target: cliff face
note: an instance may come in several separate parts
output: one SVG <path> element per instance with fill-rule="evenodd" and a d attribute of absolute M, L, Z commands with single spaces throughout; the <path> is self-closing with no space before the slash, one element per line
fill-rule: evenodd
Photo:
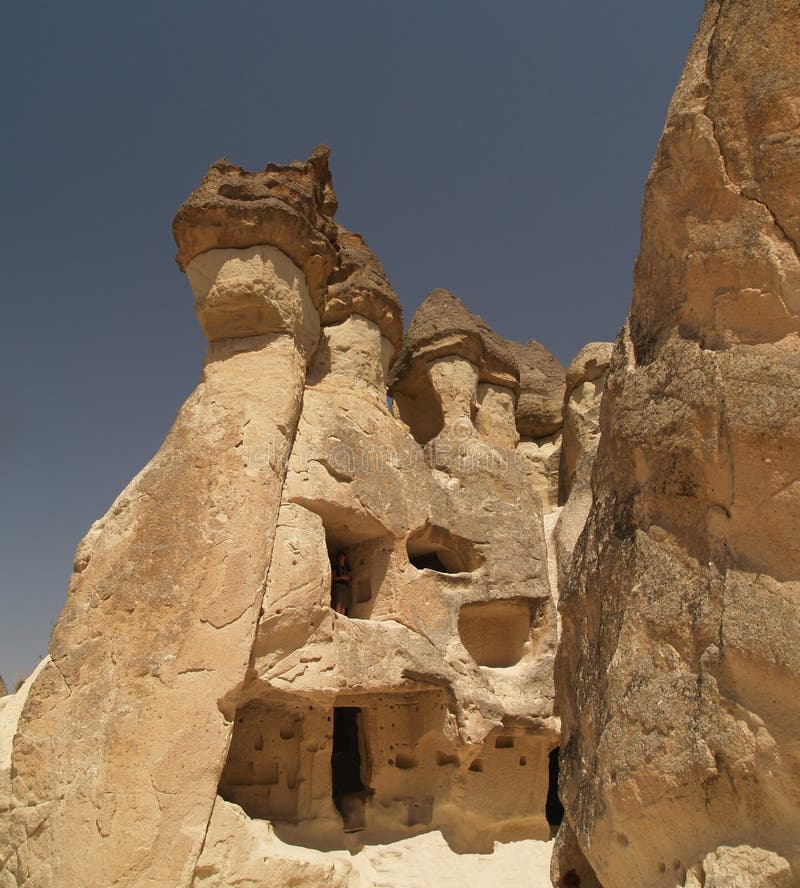
<path fill-rule="evenodd" d="M 561 602 L 563 633 L 557 664 L 558 707 L 563 720 L 561 788 L 567 813 L 558 872 L 583 867 L 574 839 L 606 888 L 631 885 L 722 884 L 720 871 L 750 873 L 748 884 L 796 884 L 800 878 L 800 709 L 800 584 L 800 402 L 797 380 L 800 363 L 800 149 L 800 3 L 709 2 L 674 97 L 646 189 L 632 307 L 612 357 L 601 417 L 602 435 L 593 478 L 593 506 Z M 739 859 L 717 846 L 753 845 Z"/>
<path fill-rule="evenodd" d="M 797 885 L 800 876 L 800 258 L 800 0 L 764 4 L 709 0 L 673 101 L 646 190 L 631 313 L 615 345 L 590 342 L 566 370 L 538 342 L 508 343 L 446 290 L 433 290 L 403 333 L 402 311 L 384 270 L 361 236 L 338 226 L 327 148 L 316 149 L 307 161 L 250 172 L 218 160 L 175 216 L 174 233 L 208 345 L 202 376 L 160 449 L 79 544 L 66 603 L 46 658 L 18 693 L 0 698 L 0 888 L 224 888 L 230 886 L 522 885 L 542 877 L 551 829 L 559 820 L 554 751 L 561 739 L 561 798 L 566 809 L 552 864 L 554 885 L 656 888 Z"/>
<path fill-rule="evenodd" d="M 362 239 L 333 222 L 336 205 L 324 148 L 307 160 L 254 173 L 217 161 L 175 217 L 174 231 L 208 345 L 201 383 L 182 408 L 163 446 L 79 545 L 65 608 L 46 660 L 22 696 L 3 706 L 0 782 L 0 885 L 85 886 L 367 885 L 420 848 L 444 881 L 480 884 L 510 865 L 522 880 L 549 855 L 553 759 L 559 740 L 552 681 L 558 625 L 548 566 L 542 502 L 557 493 L 558 466 L 539 472 L 533 435 L 558 436 L 564 392 L 564 370 L 542 346 L 507 344 L 450 294 L 437 290 L 425 300 L 404 338 L 400 306 L 380 264 Z M 386 862 L 357 854 L 364 845 L 388 844 Z M 514 844 L 481 864 L 496 841 Z"/>

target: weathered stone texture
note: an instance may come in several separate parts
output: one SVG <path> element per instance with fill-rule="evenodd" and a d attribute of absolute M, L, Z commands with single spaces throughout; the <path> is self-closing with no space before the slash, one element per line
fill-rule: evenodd
<path fill-rule="evenodd" d="M 52 637 L 49 661 L 31 688 L 13 744 L 13 808 L 4 821 L 10 840 L 2 846 L 3 873 L 23 884 L 60 885 L 188 884 L 205 833 L 230 736 L 237 697 L 252 650 L 274 538 L 285 465 L 300 412 L 306 367 L 307 333 L 318 323 L 302 270 L 271 246 L 212 250 L 187 260 L 200 318 L 211 339 L 200 384 L 182 408 L 163 446 L 79 545 L 66 605 Z M 191 241 L 190 228 L 176 228 Z"/>
<path fill-rule="evenodd" d="M 287 165 L 269 164 L 263 172 L 249 172 L 222 159 L 212 165 L 198 187 L 179 209 L 173 223 L 173 232 L 179 248 L 176 260 L 183 271 L 197 255 L 218 248 L 244 248 L 266 244 L 274 246 L 292 260 L 303 272 L 314 304 L 319 308 L 330 275 L 338 263 L 336 247 L 339 229 L 333 219 L 337 206 L 328 164 L 329 150 L 320 145 L 304 163 L 296 162 Z"/>
<path fill-rule="evenodd" d="M 516 410 L 516 423 L 521 435 L 536 439 L 550 436 L 557 432 L 562 425 L 565 382 L 565 371 L 558 359 L 536 340 L 530 339 L 525 345 L 511 341 L 506 342 L 517 363 L 520 373 L 520 393 Z"/>
<path fill-rule="evenodd" d="M 326 149 L 317 149 L 308 161 L 251 173 L 219 161 L 175 216 L 178 259 L 192 286 L 197 316 L 209 342 L 201 383 L 183 406 L 163 446 L 78 546 L 68 597 L 45 662 L 21 693 L 0 703 L 0 886 L 116 888 L 282 884 L 361 887 L 438 873 L 442 884 L 516 884 L 549 857 L 549 755 L 559 740 L 552 679 L 557 629 L 541 509 L 527 470 L 517 465 L 519 369 L 507 345 L 453 297 L 439 290 L 428 298 L 403 339 L 400 305 L 377 259 L 360 237 L 337 226 Z M 333 612 L 331 560 L 345 553 L 350 575 L 347 614 Z M 538 345 L 534 351 L 550 377 L 533 385 L 544 403 L 564 381 Z M 412 412 L 394 415 L 386 404 L 388 383 Z M 487 863 L 497 841 L 509 844 Z"/>
<path fill-rule="evenodd" d="M 563 504 L 553 531 L 553 543 L 557 565 L 557 588 L 565 587 L 575 546 L 584 527 L 592 505 L 591 477 L 600 439 L 600 410 L 612 349 L 612 343 L 590 343 L 581 349 L 568 368 L 564 409 L 564 424 L 561 439 L 559 470 L 560 500 Z"/>
<path fill-rule="evenodd" d="M 795 1 L 770 4 L 709 2 L 674 98 L 646 190 L 631 313 L 612 356 L 601 415 L 601 439 L 594 472 L 593 503 L 574 569 L 561 595 L 563 630 L 557 665 L 558 706 L 563 719 L 562 796 L 580 848 L 606 888 L 631 885 L 674 886 L 720 846 L 750 845 L 788 863 L 792 885 L 800 879 L 799 713 L 800 513 L 800 403 L 796 381 L 800 364 L 800 263 L 796 250 L 800 171 L 800 152 L 796 150 L 800 80 L 796 61 L 800 39 L 800 7 Z M 705 884 L 736 884 L 723 879 L 709 862 Z M 783 862 L 768 879 L 784 879 Z"/>
<path fill-rule="evenodd" d="M 378 259 L 366 244 L 362 236 L 338 226 L 339 263 L 329 279 L 321 321 L 326 326 L 337 324 L 352 315 L 359 315 L 377 324 L 383 337 L 392 344 L 392 358 L 396 357 L 403 339 L 403 320 L 401 306 Z"/>

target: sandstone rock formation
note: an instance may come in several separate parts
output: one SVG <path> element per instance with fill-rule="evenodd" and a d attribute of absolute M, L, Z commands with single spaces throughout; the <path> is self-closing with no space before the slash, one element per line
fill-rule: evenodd
<path fill-rule="evenodd" d="M 524 345 L 510 341 L 505 342 L 517 362 L 520 373 L 520 391 L 516 412 L 516 425 L 521 438 L 517 450 L 518 460 L 540 498 L 543 515 L 552 512 L 558 504 L 561 455 L 561 432 L 564 419 L 563 412 L 564 407 L 565 373 L 559 361 L 535 340 L 530 340 Z"/>
<path fill-rule="evenodd" d="M 558 483 L 562 504 L 553 531 L 553 546 L 557 567 L 556 589 L 564 588 L 569 570 L 574 548 L 587 519 L 592 503 L 591 476 L 600 438 L 600 409 L 612 348 L 612 343 L 588 343 L 576 355 L 567 371 L 564 399 L 564 421 L 560 453 Z"/>
<path fill-rule="evenodd" d="M 800 305 L 800 153 L 797 148 L 800 77 L 796 63 L 800 40 L 800 4 L 709 1 L 673 101 L 647 186 L 631 313 L 613 353 L 601 414 L 601 437 L 593 479 L 593 505 L 561 601 L 563 632 L 557 663 L 558 708 L 563 720 L 561 788 L 567 814 L 556 873 L 588 861 L 605 888 L 632 886 L 800 884 L 800 709 L 800 621 L 800 486 L 800 403 L 798 396 Z"/>
<path fill-rule="evenodd" d="M 327 148 L 317 148 L 307 161 L 250 172 L 218 160 L 175 216 L 174 233 L 208 345 L 200 383 L 181 409 L 163 445 L 78 546 L 66 602 L 45 660 L 17 693 L 0 697 L 0 888 L 254 888 L 266 884 L 337 888 L 543 885 L 560 806 L 555 790 L 561 741 L 561 797 L 567 811 L 553 848 L 552 884 L 599 888 L 775 888 L 800 884 L 800 399 L 800 150 L 800 0 L 763 4 L 708 0 L 647 185 L 631 312 L 617 342 L 585 345 L 567 370 L 537 342 L 506 342 L 451 294 L 437 289 L 425 299 L 404 335 L 401 307 L 382 267 L 361 236 L 338 226 Z"/>
<path fill-rule="evenodd" d="M 792 874 L 788 862 L 775 853 L 744 845 L 736 847 L 725 846 L 710 852 L 700 864 L 693 867 L 686 876 L 685 888 L 727 888 L 729 886 L 747 886 L 747 888 L 790 888 L 797 883 Z"/>
<path fill-rule="evenodd" d="M 200 384 L 185 404 L 162 447 L 79 545 L 64 612 L 53 635 L 49 659 L 0 713 L 0 741 L 5 744 L 0 801 L 0 885 L 84 888 L 287 884 L 361 886 L 384 883 L 397 860 L 419 876 L 422 860 L 448 884 L 518 884 L 523 873 L 546 870 L 559 722 L 553 711 L 553 670 L 557 633 L 540 499 L 516 450 L 521 434 L 558 435 L 564 371 L 536 343 L 512 348 L 452 296 L 437 290 L 423 303 L 404 338 L 400 305 L 379 263 L 360 236 L 338 227 L 326 149 L 317 149 L 308 161 L 251 172 L 218 161 L 176 215 L 174 231 L 208 349 Z M 332 564 L 342 552 L 350 575 L 346 615 L 332 610 Z"/>
<path fill-rule="evenodd" d="M 8 692 L 5 684 L 2 678 L 2 676 L 0 676 L 0 697 L 5 696 Z"/>
<path fill-rule="evenodd" d="M 563 403 L 565 383 L 565 372 L 558 359 L 536 340 L 531 339 L 525 345 L 511 341 L 506 342 L 519 367 L 521 390 L 516 412 L 517 427 L 521 435 L 534 439 L 544 438 L 559 431 L 563 422 Z"/>

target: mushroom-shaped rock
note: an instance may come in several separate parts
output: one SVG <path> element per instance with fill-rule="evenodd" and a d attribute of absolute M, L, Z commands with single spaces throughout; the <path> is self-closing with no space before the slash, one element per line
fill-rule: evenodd
<path fill-rule="evenodd" d="M 337 205 L 328 164 L 329 148 L 319 145 L 306 162 L 293 162 L 286 165 L 268 164 L 264 171 L 249 172 L 222 159 L 213 163 L 200 184 L 178 210 L 173 223 L 173 233 L 179 249 L 176 260 L 183 271 L 198 254 L 219 248 L 245 248 L 263 245 L 273 246 L 289 257 L 304 273 L 312 301 L 319 308 L 330 275 L 337 263 L 336 241 L 338 230 L 333 218 Z"/>
<path fill-rule="evenodd" d="M 559 360 L 536 340 L 531 339 L 525 345 L 510 340 L 506 343 L 518 365 L 520 374 L 520 392 L 516 412 L 517 427 L 521 435 L 533 438 L 540 438 L 554 434 L 562 425 L 565 384 L 565 371 Z"/>
<path fill-rule="evenodd" d="M 404 338 L 401 354 L 393 370 L 390 382 L 394 388 L 403 389 L 404 378 L 426 363 L 436 358 L 456 356 L 466 359 L 478 368 L 479 381 L 506 386 L 517 392 L 519 388 L 519 370 L 517 363 L 506 342 L 494 332 L 484 320 L 467 309 L 454 295 L 443 289 L 437 289 L 428 294 L 415 314 Z"/>
<path fill-rule="evenodd" d="M 430 293 L 418 309 L 404 338 L 401 353 L 391 372 L 389 386 L 399 414 L 417 440 L 424 443 L 437 435 L 442 428 L 459 420 L 472 423 L 479 411 L 479 404 L 485 404 L 494 439 L 512 446 L 515 438 L 514 413 L 516 397 L 519 391 L 519 369 L 507 343 L 493 332 L 483 319 L 472 313 L 455 296 L 440 288 Z"/>
<path fill-rule="evenodd" d="M 400 303 L 377 257 L 368 246 L 360 234 L 349 232 L 340 225 L 338 229 L 339 265 L 331 275 L 321 320 L 324 326 L 338 324 L 355 313 L 378 325 L 382 336 L 391 342 L 396 357 L 400 349 L 403 335 L 403 318 Z"/>
<path fill-rule="evenodd" d="M 581 489 L 588 497 L 585 510 L 581 514 L 571 545 L 575 542 L 585 520 L 591 500 L 590 482 L 591 470 L 599 438 L 600 405 L 614 344 L 607 342 L 592 342 L 581 348 L 567 369 L 560 475 L 560 495 L 563 503 L 571 495 L 577 472 L 581 474 Z"/>
<path fill-rule="evenodd" d="M 613 343 L 607 342 L 591 342 L 581 348 L 570 364 L 566 373 L 566 391 L 564 395 L 565 404 L 576 387 L 584 382 L 593 381 L 603 376 L 609 366 L 613 349 Z"/>

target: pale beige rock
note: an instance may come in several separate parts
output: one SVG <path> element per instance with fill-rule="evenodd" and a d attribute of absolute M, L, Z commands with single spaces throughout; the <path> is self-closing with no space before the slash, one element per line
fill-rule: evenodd
<path fill-rule="evenodd" d="M 563 629 L 557 664 L 558 706 L 563 722 L 561 787 L 568 820 L 583 853 L 606 888 L 635 885 L 674 886 L 688 869 L 723 845 L 750 845 L 788 861 L 791 885 L 800 881 L 800 769 L 798 765 L 800 649 L 800 489 L 800 406 L 796 381 L 800 367 L 800 271 L 795 230 L 800 202 L 800 155 L 794 148 L 800 85 L 796 62 L 800 39 L 798 3 L 708 3 L 670 112 L 647 186 L 630 318 L 616 345 L 603 398 L 602 433 L 593 476 L 593 505 L 560 603 Z"/>
<path fill-rule="evenodd" d="M 560 487 L 561 502 L 567 502 L 575 480 L 578 464 L 584 454 L 589 454 L 588 466 L 590 471 L 599 438 L 600 405 L 612 351 L 613 343 L 594 342 L 584 346 L 578 353 L 567 370 L 564 407 L 564 421 L 561 446 Z M 582 482 L 588 484 L 589 477 L 584 469 Z"/>
<path fill-rule="evenodd" d="M 502 340 L 447 293 L 432 296 L 401 346 L 397 299 L 364 241 L 336 226 L 326 152 L 307 161 L 254 174 L 217 163 L 175 218 L 180 262 L 187 271 L 209 347 L 200 385 L 185 404 L 163 446 L 78 547 L 67 603 L 45 663 L 2 735 L 11 760 L 0 776 L 0 887 L 133 888 L 279 884 L 361 887 L 386 884 L 511 885 L 544 884 L 549 858 L 550 755 L 560 739 L 552 686 L 557 624 L 541 507 L 516 452 L 518 368 Z M 333 612 L 331 559 L 344 552 L 350 577 L 345 614 Z M 413 409 L 396 417 L 387 404 L 387 379 Z"/>
<path fill-rule="evenodd" d="M 600 439 L 600 410 L 613 344 L 596 342 L 583 347 L 568 368 L 564 410 L 564 422 L 559 471 L 560 494 L 563 505 L 554 528 L 552 540 L 557 564 L 558 588 L 563 588 L 566 584 L 576 543 L 584 527 L 592 505 L 591 477 Z"/>
<path fill-rule="evenodd" d="M 470 424 L 476 410 L 477 388 L 479 373 L 478 367 L 465 359 L 455 356 L 449 356 L 431 361 L 426 368 L 437 401 L 444 426 L 464 418 Z"/>
<path fill-rule="evenodd" d="M 343 386 L 354 386 L 377 393 L 385 390 L 390 358 L 393 350 L 392 343 L 382 335 L 380 326 L 359 314 L 352 314 L 339 323 L 324 327 L 321 340 L 308 373 L 307 385 L 315 385 L 326 376 L 330 382 L 338 378 Z M 385 393 L 382 400 L 385 404 Z"/>
<path fill-rule="evenodd" d="M 361 235 L 350 232 L 338 225 L 338 235 L 339 265 L 329 278 L 321 320 L 325 326 L 335 325 L 354 314 L 361 315 L 379 326 L 382 335 L 391 346 L 387 358 L 395 358 L 402 344 L 403 332 L 403 319 L 401 306 L 375 254 L 369 249 Z"/>
<path fill-rule="evenodd" d="M 545 516 L 553 512 L 558 506 L 558 500 L 562 437 L 560 432 L 551 436 L 535 440 L 522 439 L 516 449 L 516 461 L 538 496 L 542 511 Z"/>
<path fill-rule="evenodd" d="M 747 846 L 729 847 L 723 846 L 708 854 L 700 865 L 694 867 L 686 875 L 685 888 L 757 888 L 791 888 L 795 883 L 792 877 L 791 868 L 788 862 L 773 852 Z"/>
<path fill-rule="evenodd" d="M 195 296 L 195 310 L 206 337 L 211 341 L 270 334 L 289 334 L 299 342 L 306 353 L 314 353 L 319 335 L 319 318 L 311 302 L 303 274 L 288 257 L 272 246 L 259 245 L 244 250 L 228 249 L 214 249 L 201 254 L 187 263 L 186 272 Z"/>
<path fill-rule="evenodd" d="M 493 444 L 513 450 L 519 442 L 519 434 L 517 430 L 515 418 L 515 395 L 512 389 L 489 383 L 481 383 L 477 390 L 477 411 L 475 419 L 475 427 L 480 434 Z"/>
<path fill-rule="evenodd" d="M 185 867 L 199 852 L 234 714 L 224 699 L 235 693 L 250 654 L 280 493 L 279 479 L 266 461 L 255 467 L 249 458 L 270 446 L 279 461 L 288 444 L 284 430 L 297 422 L 304 364 L 292 340 L 282 337 L 270 342 L 257 338 L 249 351 L 222 354 L 212 348 L 201 385 L 182 410 L 162 450 L 115 503 L 107 517 L 92 531 L 87 566 L 73 576 L 69 597 L 51 645 L 52 663 L 38 676 L 22 716 L 14 750 L 14 795 L 18 805 L 12 812 L 19 875 L 55 885 L 116 885 L 138 870 L 142 884 L 151 870 L 177 886 L 185 877 Z M 43 815 L 35 821 L 19 816 L 33 804 Z M 51 746 L 29 738 L 59 735 L 60 744 Z M 103 749 L 106 766 L 96 768 L 97 749 Z M 125 633 L 107 633 L 107 626 L 126 625 Z"/>
<path fill-rule="evenodd" d="M 274 538 L 285 463 L 299 414 L 306 367 L 302 332 L 311 326 L 302 315 L 315 310 L 303 296 L 305 285 L 300 270 L 288 260 L 251 249 L 208 256 L 216 317 L 236 316 L 244 289 L 253 303 L 289 320 L 287 331 L 263 335 L 261 308 L 236 330 L 240 338 L 211 341 L 200 385 L 182 408 L 164 445 L 79 545 L 66 606 L 54 631 L 49 662 L 36 678 L 19 721 L 13 752 L 13 807 L 2 819 L 3 876 L 46 886 L 144 885 L 156 879 L 171 885 L 188 884 L 202 844 L 230 736 L 236 699 L 251 653 Z M 59 737 L 58 743 L 40 742 L 42 737 Z"/>
<path fill-rule="evenodd" d="M 289 845 L 278 840 L 268 822 L 249 818 L 241 808 L 217 797 L 202 852 L 194 874 L 191 888 L 227 888 L 234 885 L 244 888 L 261 888 L 266 885 L 299 888 L 346 888 L 351 885 L 352 866 L 347 860 Z"/>
<path fill-rule="evenodd" d="M 47 656 L 14 694 L 4 696 L 0 701 L 0 815 L 4 815 L 11 810 L 13 802 L 11 776 L 13 745 L 14 738 L 17 732 L 20 715 L 27 699 L 31 686 L 39 673 L 49 661 Z M 0 848 L 11 844 L 12 837 L 9 831 L 10 821 L 7 817 L 0 816 Z M 11 874 L 0 871 L 0 885 L 11 884 Z"/>
<path fill-rule="evenodd" d="M 197 255 L 216 249 L 244 249 L 265 244 L 274 246 L 292 260 L 302 271 L 314 305 L 319 309 L 330 277 L 341 260 L 337 248 L 339 229 L 333 218 L 337 205 L 328 164 L 329 148 L 321 145 L 314 150 L 307 161 L 282 165 L 269 163 L 264 171 L 249 172 L 221 158 L 211 166 L 198 187 L 179 208 L 173 223 L 173 233 L 179 248 L 176 260 L 183 271 Z"/>
<path fill-rule="evenodd" d="M 456 297 L 444 290 L 434 290 L 427 296 L 414 316 L 404 339 L 400 354 L 391 371 L 389 379 L 389 392 L 394 400 L 396 414 L 409 428 L 415 439 L 423 445 L 440 433 L 446 424 L 442 411 L 441 394 L 434 389 L 430 372 L 431 366 L 445 367 L 449 361 L 460 367 L 465 362 L 477 369 L 477 382 L 510 389 L 515 400 L 519 391 L 519 369 L 509 343 L 497 336 L 482 319 L 468 310 Z M 474 418 L 473 406 L 478 393 L 466 379 L 462 377 L 460 385 L 446 384 L 445 399 L 449 405 L 456 391 L 460 391 L 458 406 L 460 414 L 464 412 L 463 401 L 468 399 L 471 409 L 465 414 L 471 422 Z"/>
<path fill-rule="evenodd" d="M 551 676 L 555 642 L 555 617 L 549 588 L 541 516 L 530 504 L 532 494 L 509 449 L 491 445 L 471 424 L 479 377 L 477 366 L 457 355 L 433 358 L 425 369 L 446 426 L 424 451 L 387 408 L 382 377 L 363 373 L 365 365 L 377 366 L 385 350 L 378 330 L 360 340 L 363 359 L 314 361 L 287 473 L 276 545 L 287 553 L 274 556 L 248 684 L 244 686 L 220 793 L 255 817 L 269 820 L 278 837 L 296 846 L 357 851 L 361 846 L 390 842 L 392 847 L 421 834 L 439 830 L 459 853 L 491 852 L 494 842 L 550 836 L 545 816 L 549 753 L 557 739 L 558 723 L 553 717 Z M 343 707 L 350 707 L 368 763 L 360 769 L 367 794 L 351 797 L 340 812 L 334 803 L 335 777 L 331 769 L 336 720 Z M 330 611 L 330 571 L 325 558 L 345 550 L 352 572 L 350 618 Z M 503 398 L 499 415 L 513 428 L 512 398 Z M 343 816 L 362 826 L 355 834 L 342 832 Z M 342 324 L 323 328 L 324 340 Z"/>

